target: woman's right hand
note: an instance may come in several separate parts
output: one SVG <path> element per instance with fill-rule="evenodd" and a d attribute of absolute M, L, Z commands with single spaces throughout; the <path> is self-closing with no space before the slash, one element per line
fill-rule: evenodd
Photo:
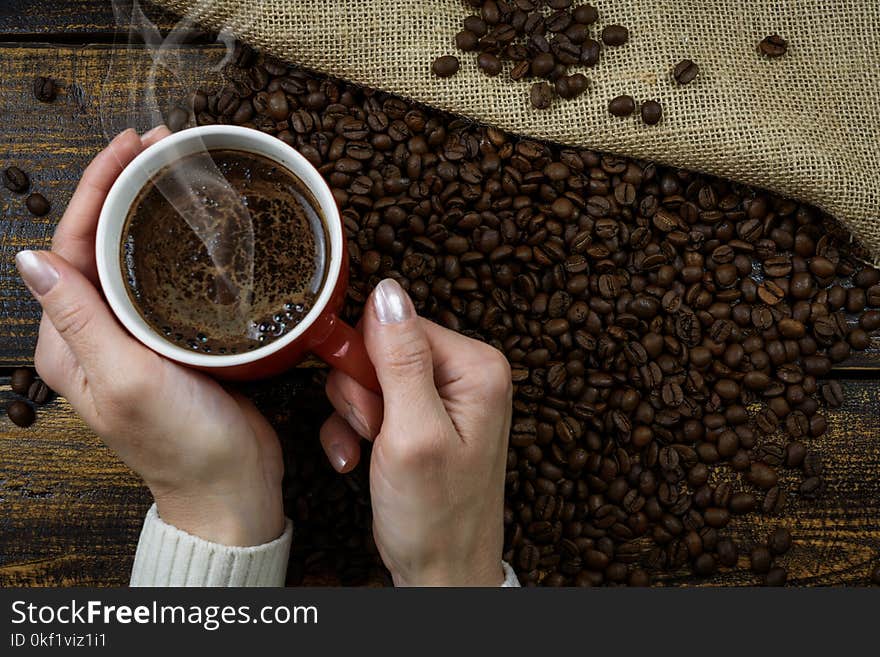
<path fill-rule="evenodd" d="M 374 440 L 370 469 L 374 537 L 382 558 L 397 585 L 471 585 L 498 586 L 504 579 L 501 563 L 503 544 L 503 498 L 512 391 L 510 368 L 502 354 L 486 344 L 468 338 L 418 317 L 408 296 L 395 280 L 386 279 L 376 287 L 365 309 L 363 327 L 366 346 L 380 381 L 383 397 L 374 394 L 338 370 L 330 374 L 326 391 L 336 410 L 321 429 L 321 442 L 333 466 L 342 473 L 351 470 L 360 458 L 360 439 Z"/>

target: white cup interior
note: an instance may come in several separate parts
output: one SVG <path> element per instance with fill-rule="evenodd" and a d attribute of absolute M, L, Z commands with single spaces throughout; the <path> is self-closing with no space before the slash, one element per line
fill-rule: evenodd
<path fill-rule="evenodd" d="M 107 300 L 116 316 L 132 335 L 155 352 L 181 363 L 203 367 L 228 367 L 253 362 L 282 349 L 301 335 L 314 321 L 326 306 L 336 285 L 342 267 L 343 235 L 337 206 L 329 188 L 315 168 L 297 151 L 277 138 L 253 129 L 223 125 L 213 125 L 187 129 L 167 137 L 144 150 L 124 169 L 109 191 L 100 215 L 96 236 L 96 260 L 100 282 Z M 176 345 L 157 333 L 141 316 L 130 299 L 120 260 L 120 249 L 125 221 L 131 206 L 146 183 L 165 166 L 181 158 L 206 149 L 234 149 L 265 156 L 292 172 L 306 185 L 319 205 L 330 240 L 330 257 L 326 280 L 314 305 L 301 322 L 289 332 L 266 345 L 243 353 L 219 355 L 203 353 Z"/>

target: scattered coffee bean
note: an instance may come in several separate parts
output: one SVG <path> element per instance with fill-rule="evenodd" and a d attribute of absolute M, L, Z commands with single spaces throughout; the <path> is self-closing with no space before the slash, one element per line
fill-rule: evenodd
<path fill-rule="evenodd" d="M 770 569 L 772 564 L 772 555 L 769 549 L 763 546 L 757 546 L 752 551 L 750 556 L 751 568 L 754 573 L 759 574 L 767 573 Z"/>
<path fill-rule="evenodd" d="M 450 77 L 459 71 L 460 63 L 457 57 L 450 55 L 436 57 L 432 65 L 432 72 L 438 77 L 443 78 Z"/>
<path fill-rule="evenodd" d="M 480 70 L 488 76 L 497 76 L 502 71 L 502 64 L 500 60 L 495 54 L 484 52 L 478 56 L 477 63 Z"/>
<path fill-rule="evenodd" d="M 13 423 L 20 427 L 28 427 L 33 424 L 35 417 L 35 413 L 32 407 L 24 401 L 17 400 L 9 403 L 6 407 L 7 415 Z"/>
<path fill-rule="evenodd" d="M 779 527 L 773 531 L 768 538 L 767 545 L 771 552 L 776 555 L 781 555 L 787 552 L 791 546 L 791 534 L 787 528 Z"/>
<path fill-rule="evenodd" d="M 51 394 L 51 389 L 41 380 L 36 380 L 31 383 L 27 391 L 27 397 L 33 402 L 39 405 L 45 404 Z"/>
<path fill-rule="evenodd" d="M 662 107 L 659 102 L 653 100 L 649 100 L 642 103 L 641 108 L 641 116 L 644 123 L 648 125 L 655 125 L 661 120 L 662 114 Z"/>
<path fill-rule="evenodd" d="M 609 104 L 609 112 L 613 115 L 619 117 L 623 117 L 631 115 L 635 109 L 635 101 L 630 95 L 620 95 L 611 100 Z"/>
<path fill-rule="evenodd" d="M 51 102 L 56 98 L 57 92 L 56 86 L 53 80 L 47 77 L 41 76 L 34 77 L 33 88 L 33 92 L 36 99 L 41 102 Z"/>
<path fill-rule="evenodd" d="M 171 132 L 178 132 L 186 127 L 190 117 L 188 111 L 179 107 L 174 107 L 169 112 L 166 121 L 166 125 Z M 240 123 L 237 120 L 236 123 Z"/>
<path fill-rule="evenodd" d="M 688 84 L 696 78 L 699 72 L 699 68 L 696 63 L 688 59 L 685 59 L 676 64 L 673 70 L 673 77 L 677 83 L 683 85 Z"/>
<path fill-rule="evenodd" d="M 604 43 L 609 46 L 620 46 L 626 43 L 629 38 L 629 32 L 627 28 L 620 25 L 609 25 L 602 29 L 601 37 L 603 42 Z"/>
<path fill-rule="evenodd" d="M 532 106 L 536 109 L 546 109 L 551 106 L 553 99 L 553 89 L 547 82 L 537 82 L 532 85 L 530 91 L 530 99 Z"/>
<path fill-rule="evenodd" d="M 873 567 L 870 575 L 870 579 L 873 584 L 880 586 L 880 562 Z"/>
<path fill-rule="evenodd" d="M 42 194 L 36 192 L 29 195 L 26 200 L 26 205 L 29 211 L 35 216 L 43 216 L 49 213 L 51 208 L 49 202 Z"/>
<path fill-rule="evenodd" d="M 787 52 L 788 45 L 787 41 L 778 35 L 774 34 L 766 37 L 760 42 L 759 47 L 761 53 L 766 56 L 772 58 L 780 57 Z"/>
<path fill-rule="evenodd" d="M 770 587 L 778 587 L 786 585 L 788 575 L 787 571 L 781 567 L 773 567 L 765 574 L 765 584 Z"/>
<path fill-rule="evenodd" d="M 598 21 L 599 15 L 597 8 L 588 4 L 583 4 L 575 7 L 572 12 L 572 17 L 575 22 L 585 25 L 590 25 Z"/>
<path fill-rule="evenodd" d="M 34 380 L 34 373 L 32 369 L 28 368 L 17 368 L 12 372 L 11 379 L 11 389 L 17 394 L 22 395 L 26 395 L 30 387 Z"/>
<path fill-rule="evenodd" d="M 11 166 L 4 170 L 4 185 L 11 191 L 17 193 L 22 193 L 28 190 L 30 183 L 28 175 L 16 166 Z"/>

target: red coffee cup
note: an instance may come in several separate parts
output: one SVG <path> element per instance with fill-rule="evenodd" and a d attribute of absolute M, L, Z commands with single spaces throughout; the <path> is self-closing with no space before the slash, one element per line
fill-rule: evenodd
<path fill-rule="evenodd" d="M 280 140 L 257 130 L 230 125 L 212 125 L 188 129 L 174 134 L 148 147 L 124 169 L 110 190 L 102 209 L 96 232 L 96 259 L 100 282 L 107 300 L 117 318 L 130 333 L 145 345 L 166 358 L 227 380 L 250 380 L 274 376 L 291 368 L 312 352 L 331 366 L 348 374 L 370 390 L 380 391 L 374 368 L 368 357 L 361 334 L 339 318 L 348 283 L 348 254 L 339 210 L 328 186 L 315 168 L 297 151 Z M 244 151 L 267 157 L 297 176 L 310 191 L 318 204 L 329 236 L 329 267 L 324 285 L 310 311 L 291 331 L 268 344 L 245 353 L 218 355 L 188 350 L 165 339 L 144 320 L 130 299 L 120 261 L 120 250 L 126 216 L 143 187 L 165 166 L 185 156 L 210 149 L 228 149 Z"/>

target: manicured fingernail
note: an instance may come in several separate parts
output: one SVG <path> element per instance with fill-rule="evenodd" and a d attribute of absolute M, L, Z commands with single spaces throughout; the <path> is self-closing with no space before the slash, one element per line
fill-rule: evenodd
<path fill-rule="evenodd" d="M 349 403 L 348 406 L 348 411 L 346 415 L 346 420 L 353 430 L 363 437 L 366 438 L 370 437 L 369 430 L 365 418 L 353 404 Z"/>
<path fill-rule="evenodd" d="M 18 271 L 27 286 L 37 295 L 41 296 L 49 292 L 59 279 L 60 275 L 43 253 L 27 250 L 17 252 L 15 259 Z"/>
<path fill-rule="evenodd" d="M 327 450 L 327 454 L 333 468 L 338 472 L 346 472 L 353 461 L 353 456 L 347 443 L 336 443 L 328 446 Z"/>
<path fill-rule="evenodd" d="M 167 129 L 164 124 L 161 124 L 151 129 L 142 135 L 142 139 L 148 139 L 154 136 L 162 130 Z"/>
<path fill-rule="evenodd" d="M 377 318 L 381 324 L 388 324 L 402 322 L 414 316 L 414 309 L 408 296 L 395 280 L 389 278 L 381 281 L 374 290 L 374 305 Z"/>

